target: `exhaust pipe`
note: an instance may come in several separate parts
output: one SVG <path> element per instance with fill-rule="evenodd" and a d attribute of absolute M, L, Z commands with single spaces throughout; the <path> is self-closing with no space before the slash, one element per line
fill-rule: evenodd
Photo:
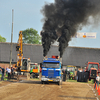
<path fill-rule="evenodd" d="M 62 65 L 62 58 L 59 58 L 59 59 Z"/>
<path fill-rule="evenodd" d="M 47 56 L 46 55 L 43 59 L 43 60 L 47 60 Z"/>

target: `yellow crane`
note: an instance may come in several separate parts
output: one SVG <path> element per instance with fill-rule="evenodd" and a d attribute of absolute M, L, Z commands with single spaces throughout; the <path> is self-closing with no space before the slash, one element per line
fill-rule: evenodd
<path fill-rule="evenodd" d="M 17 47 L 16 45 L 17 57 L 17 67 L 19 71 L 22 65 L 23 53 L 23 43 L 22 39 L 23 35 L 22 36 L 22 31 L 19 32 L 19 37 Z"/>
<path fill-rule="evenodd" d="M 19 37 L 18 42 L 16 47 L 17 55 L 17 61 L 16 68 L 17 66 L 16 72 L 17 70 L 16 74 L 17 72 L 17 80 L 19 80 L 19 72 L 25 72 L 27 76 L 27 79 L 31 78 L 30 77 L 30 72 L 29 74 L 30 68 L 30 59 L 28 58 L 23 58 L 23 38 L 22 40 L 23 36 L 22 31 L 19 32 Z"/>
<path fill-rule="evenodd" d="M 20 71 L 25 72 L 29 72 L 30 70 L 30 58 L 23 58 L 23 42 L 22 37 L 23 39 L 22 31 L 19 32 L 19 37 L 17 47 L 16 45 L 17 57 L 17 70 Z"/>

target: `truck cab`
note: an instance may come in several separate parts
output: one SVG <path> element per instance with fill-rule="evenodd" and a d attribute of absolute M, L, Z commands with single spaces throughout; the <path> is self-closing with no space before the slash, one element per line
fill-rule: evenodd
<path fill-rule="evenodd" d="M 41 81 L 42 83 L 49 82 L 57 82 L 58 84 L 59 85 L 60 85 L 62 81 L 61 76 L 61 61 L 60 63 L 59 59 L 53 58 L 48 58 L 44 60 L 43 59 L 42 68 L 42 74 Z"/>

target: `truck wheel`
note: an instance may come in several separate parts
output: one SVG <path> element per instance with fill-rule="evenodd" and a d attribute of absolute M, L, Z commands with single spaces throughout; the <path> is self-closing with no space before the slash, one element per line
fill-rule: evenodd
<path fill-rule="evenodd" d="M 84 82 L 84 72 L 81 72 L 81 82 Z"/>
<path fill-rule="evenodd" d="M 90 77 L 89 80 L 90 81 L 91 81 Z"/>
<path fill-rule="evenodd" d="M 43 84 L 47 83 L 45 81 L 41 81 L 42 85 Z"/>
<path fill-rule="evenodd" d="M 44 81 L 41 81 L 41 84 L 44 84 Z"/>
<path fill-rule="evenodd" d="M 79 76 L 77 76 L 77 82 L 79 82 Z"/>
<path fill-rule="evenodd" d="M 88 79 L 85 81 L 88 82 L 90 80 Z"/>
<path fill-rule="evenodd" d="M 77 71 L 77 76 L 76 77 L 78 83 L 79 81 L 79 71 Z"/>
<path fill-rule="evenodd" d="M 89 73 L 85 72 L 85 82 L 88 82 L 89 78 L 88 80 L 88 74 Z"/>
<path fill-rule="evenodd" d="M 82 81 L 81 72 L 79 72 L 79 82 L 81 82 Z"/>
<path fill-rule="evenodd" d="M 61 79 L 58 83 L 58 85 L 62 85 L 62 81 Z"/>
<path fill-rule="evenodd" d="M 33 78 L 33 73 L 30 73 L 30 78 Z"/>

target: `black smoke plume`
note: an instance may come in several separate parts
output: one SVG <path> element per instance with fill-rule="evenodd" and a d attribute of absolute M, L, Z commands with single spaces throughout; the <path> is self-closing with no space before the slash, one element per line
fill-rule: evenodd
<path fill-rule="evenodd" d="M 43 52 L 44 52 L 43 56 L 46 56 L 48 51 L 49 51 L 51 43 L 52 43 L 56 40 L 58 40 L 59 44 L 60 57 L 62 57 L 63 53 L 65 49 L 68 45 L 68 43 L 71 39 L 71 37 L 75 35 L 80 26 L 87 25 L 89 17 L 92 17 L 95 21 L 95 18 L 99 18 L 100 16 L 100 0 L 55 0 L 55 2 L 50 4 L 46 4 L 41 11 L 42 12 L 44 16 L 44 20 L 43 31 L 41 32 L 42 38 Z"/>

